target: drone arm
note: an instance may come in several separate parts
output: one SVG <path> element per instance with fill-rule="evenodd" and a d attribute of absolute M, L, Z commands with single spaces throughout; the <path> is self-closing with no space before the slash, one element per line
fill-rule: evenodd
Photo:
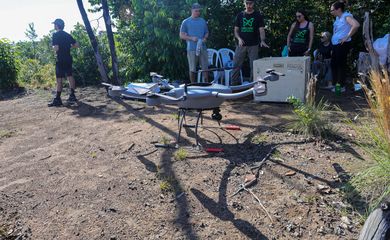
<path fill-rule="evenodd" d="M 100 83 L 106 87 L 113 87 L 114 85 L 108 83 L 102 82 L 103 83 Z"/>
<path fill-rule="evenodd" d="M 247 83 L 242 85 L 232 86 L 230 86 L 230 89 L 233 91 L 240 91 L 246 89 L 252 88 L 258 81 L 254 81 L 254 82 Z"/>
<path fill-rule="evenodd" d="M 218 98 L 229 99 L 236 99 L 245 97 L 253 94 L 253 88 L 250 88 L 250 89 L 237 93 L 223 93 L 215 92 L 211 93 L 216 97 Z"/>

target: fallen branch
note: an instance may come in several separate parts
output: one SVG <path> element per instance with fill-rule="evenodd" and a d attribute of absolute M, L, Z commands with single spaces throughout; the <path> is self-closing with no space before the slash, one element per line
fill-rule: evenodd
<path fill-rule="evenodd" d="M 45 160 L 51 157 L 53 155 L 49 155 L 40 159 L 39 160 L 39 161 L 44 160 Z"/>
<path fill-rule="evenodd" d="M 271 149 L 258 165 L 256 165 L 252 167 L 251 166 L 251 170 L 253 170 L 257 169 L 257 171 L 255 175 L 256 175 L 256 178 L 258 178 L 259 174 L 259 172 L 262 166 L 269 157 L 273 152 L 276 148 L 277 147 L 272 147 Z"/>
<path fill-rule="evenodd" d="M 363 34 L 365 46 L 369 53 L 371 61 L 371 69 L 374 70 L 374 71 L 379 69 L 379 60 L 378 56 L 373 47 L 373 42 L 372 27 L 372 23 L 370 19 L 370 16 L 368 12 L 365 12 L 365 14 L 363 26 Z"/>
<path fill-rule="evenodd" d="M 265 207 L 261 202 L 259 198 L 249 189 L 248 188 L 244 188 L 244 190 L 252 194 L 253 197 L 257 200 L 259 204 L 265 212 L 271 221 L 272 222 L 273 222 L 272 218 Z"/>
<path fill-rule="evenodd" d="M 251 170 L 257 169 L 257 173 L 255 175 L 256 177 L 252 180 L 243 184 L 240 184 L 239 188 L 230 196 L 232 197 L 236 195 L 243 190 L 248 187 L 249 187 L 256 182 L 259 176 L 259 172 L 262 166 L 272 153 L 276 148 L 277 147 L 272 147 L 271 149 L 266 155 L 260 162 L 259 164 L 252 167 L 251 166 Z"/>

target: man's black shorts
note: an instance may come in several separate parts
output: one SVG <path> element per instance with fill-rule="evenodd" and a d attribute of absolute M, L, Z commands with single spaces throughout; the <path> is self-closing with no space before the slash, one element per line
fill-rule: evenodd
<path fill-rule="evenodd" d="M 56 62 L 56 77 L 59 78 L 63 78 L 67 77 L 72 76 L 72 62 Z"/>

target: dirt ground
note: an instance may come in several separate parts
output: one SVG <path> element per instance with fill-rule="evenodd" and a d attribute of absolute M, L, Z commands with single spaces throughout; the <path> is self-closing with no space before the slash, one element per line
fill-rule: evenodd
<path fill-rule="evenodd" d="M 223 147 L 222 153 L 209 153 L 191 148 L 195 142 L 193 129 L 187 128 L 183 131 L 181 145 L 186 158 L 174 157 L 176 148 L 156 148 L 155 144 L 174 140 L 177 133 L 177 107 L 148 107 L 145 103 L 108 99 L 103 89 L 86 88 L 78 90 L 79 104 L 75 106 L 52 108 L 46 107 L 51 95 L 48 91 L 33 91 L 7 96 L 0 101 L 0 239 L 357 239 L 362 225 L 361 214 L 364 214 L 364 200 L 346 183 L 358 164 L 364 161 L 358 148 L 353 142 L 355 135 L 351 129 L 341 123 L 341 117 L 335 112 L 329 112 L 330 120 L 340 135 L 331 141 L 322 141 L 293 134 L 285 130 L 286 124 L 292 120 L 291 106 L 285 104 L 255 103 L 249 100 L 227 102 L 222 105 L 222 129 L 206 112 L 203 127 L 198 131 L 203 147 Z M 259 162 L 274 146 L 275 151 L 260 171 L 258 182 L 249 188 L 258 198 L 269 213 L 269 217 L 253 196 L 247 190 L 231 196 L 251 172 L 251 166 Z M 338 104 L 351 115 L 355 114 L 363 104 L 362 97 L 350 94 L 341 98 L 329 97 L 330 101 Z M 227 130 L 223 127 L 232 124 L 240 126 L 241 130 Z M 188 117 L 189 124 L 194 123 L 194 117 Z"/>

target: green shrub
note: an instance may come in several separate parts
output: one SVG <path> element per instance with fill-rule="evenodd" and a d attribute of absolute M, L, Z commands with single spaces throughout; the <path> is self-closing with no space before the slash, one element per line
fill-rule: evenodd
<path fill-rule="evenodd" d="M 180 161 L 185 160 L 187 157 L 188 156 L 188 152 L 183 148 L 179 148 L 174 154 L 174 159 Z"/>
<path fill-rule="evenodd" d="M 40 64 L 39 60 L 33 59 L 28 59 L 21 64 L 20 69 L 20 73 L 18 79 L 18 83 L 22 86 L 33 88 L 42 88 L 46 89 L 54 87 L 56 83 L 55 70 L 55 66 L 49 63 L 44 65 Z"/>
<path fill-rule="evenodd" d="M 293 131 L 309 136 L 328 137 L 332 134 L 332 128 L 324 115 L 325 111 L 330 109 L 329 105 L 321 99 L 318 103 L 311 101 L 304 104 L 301 100 L 292 96 L 287 99 L 289 103 L 293 104 L 293 111 L 297 118 L 290 126 Z"/>
<path fill-rule="evenodd" d="M 7 89 L 15 87 L 17 85 L 18 65 L 17 63 L 15 50 L 13 45 L 6 39 L 0 39 L 0 89 Z"/>

